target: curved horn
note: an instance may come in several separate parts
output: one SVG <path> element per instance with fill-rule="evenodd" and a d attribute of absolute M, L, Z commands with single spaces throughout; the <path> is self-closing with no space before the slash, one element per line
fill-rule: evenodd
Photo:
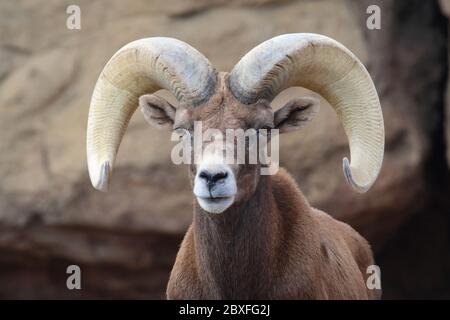
<path fill-rule="evenodd" d="M 369 74 L 362 63 L 343 45 L 325 36 L 315 34 L 287 34 L 275 37 L 259 45 L 246 54 L 233 69 L 230 75 L 230 88 L 237 99 L 246 104 L 251 104 L 262 98 L 271 100 L 280 92 L 288 87 L 299 86 L 312 90 L 322 95 L 335 110 L 343 126 L 349 141 L 351 157 L 351 165 L 347 158 L 343 159 L 344 174 L 348 183 L 358 192 L 362 193 L 367 191 L 375 181 L 381 168 L 384 150 L 384 128 L 382 112 L 376 89 Z"/>
<path fill-rule="evenodd" d="M 187 105 L 195 106 L 204 102 L 212 95 L 217 79 L 216 72 L 207 59 L 195 49 L 187 44 L 175 39 L 158 37 L 138 40 L 130 43 L 123 47 L 111 58 L 102 71 L 98 79 L 92 96 L 88 118 L 87 135 L 87 156 L 90 179 L 95 188 L 102 191 L 107 191 L 109 182 L 117 151 L 130 119 L 138 105 L 138 100 L 141 95 L 147 93 L 152 93 L 160 89 L 166 89 L 172 92 L 180 103 Z"/>

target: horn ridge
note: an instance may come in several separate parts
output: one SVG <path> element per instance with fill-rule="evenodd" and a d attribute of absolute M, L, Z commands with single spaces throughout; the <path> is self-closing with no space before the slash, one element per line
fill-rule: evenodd
<path fill-rule="evenodd" d="M 287 88 L 294 86 L 304 87 L 318 93 L 328 101 L 335 111 L 343 126 L 349 141 L 351 160 L 351 165 L 345 158 L 343 164 L 344 174 L 350 186 L 358 192 L 366 192 L 376 179 L 380 171 L 384 152 L 384 126 L 382 112 L 377 92 L 372 80 L 365 67 L 351 51 L 337 41 L 322 35 L 309 33 L 295 33 L 277 36 L 262 43 L 251 50 L 236 64 L 230 74 L 230 88 L 234 96 L 244 104 L 251 104 L 262 98 L 272 101 L 278 93 Z"/>
<path fill-rule="evenodd" d="M 89 111 L 87 129 L 87 155 L 89 175 L 93 186 L 98 190 L 107 191 L 115 160 L 118 149 L 129 122 L 138 105 L 138 100 L 141 95 L 151 93 L 161 89 L 166 89 L 172 92 L 181 104 L 191 106 L 196 106 L 205 102 L 211 97 L 214 92 L 217 81 L 217 73 L 206 57 L 189 45 L 177 39 L 161 37 L 139 39 L 129 43 L 117 51 L 106 64 L 99 76 L 92 95 Z"/>

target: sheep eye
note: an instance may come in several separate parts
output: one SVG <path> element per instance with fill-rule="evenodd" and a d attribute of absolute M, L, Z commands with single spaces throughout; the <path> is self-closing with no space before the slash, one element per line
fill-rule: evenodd
<path fill-rule="evenodd" d="M 174 134 L 178 135 L 179 139 L 181 139 L 191 133 L 187 130 L 187 129 L 179 127 L 178 128 L 174 128 L 173 133 L 176 133 Z"/>
<path fill-rule="evenodd" d="M 270 137 L 271 132 L 272 131 L 270 130 L 274 128 L 270 126 L 264 126 L 259 129 L 258 129 L 257 133 L 258 131 L 258 136 L 260 135 Z"/>

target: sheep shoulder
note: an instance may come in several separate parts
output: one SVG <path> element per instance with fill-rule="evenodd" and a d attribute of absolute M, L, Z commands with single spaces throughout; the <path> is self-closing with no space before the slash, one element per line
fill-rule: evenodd
<path fill-rule="evenodd" d="M 279 231 L 284 238 L 282 251 L 285 253 L 279 258 L 282 278 L 279 284 L 286 284 L 290 287 L 279 289 L 289 293 L 288 297 L 300 296 L 313 298 L 326 299 L 356 299 L 379 298 L 381 291 L 367 289 L 366 283 L 367 277 L 367 267 L 374 264 L 372 251 L 367 241 L 349 225 L 334 218 L 321 210 L 311 207 L 295 181 L 286 170 L 280 169 L 278 173 L 272 177 L 272 190 L 282 225 Z"/>

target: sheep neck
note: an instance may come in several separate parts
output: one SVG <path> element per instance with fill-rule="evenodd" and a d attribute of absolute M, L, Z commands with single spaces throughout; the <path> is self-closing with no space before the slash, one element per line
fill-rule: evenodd
<path fill-rule="evenodd" d="M 272 270 L 275 270 L 276 254 L 282 241 L 281 237 L 279 217 L 271 189 L 270 176 L 262 176 L 254 193 L 249 200 L 241 204 L 235 204 L 219 215 L 213 215 L 206 212 L 196 205 L 194 215 L 194 227 L 196 259 L 200 281 L 209 294 L 221 299 L 234 298 L 232 299 L 263 298 L 258 296 L 263 292 L 267 294 L 273 274 Z"/>

